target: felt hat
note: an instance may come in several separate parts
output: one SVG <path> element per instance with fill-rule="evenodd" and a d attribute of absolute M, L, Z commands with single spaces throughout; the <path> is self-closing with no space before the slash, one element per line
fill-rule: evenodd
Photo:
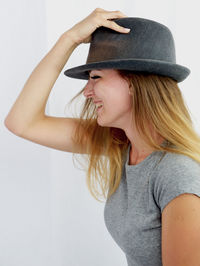
<path fill-rule="evenodd" d="M 89 75 L 88 71 L 94 69 L 120 69 L 129 70 L 138 73 L 151 73 L 170 77 L 179 82 L 183 81 L 190 73 L 190 69 L 182 65 L 176 64 L 176 55 L 174 38 L 168 27 L 158 22 L 144 18 L 134 17 L 126 17 L 120 18 L 111 19 L 121 26 L 131 29 L 129 33 L 121 33 L 106 27 L 102 26 L 96 29 L 92 34 L 89 50 L 86 62 L 86 64 L 77 66 L 64 71 L 65 75 L 72 78 L 88 80 L 89 79 Z"/>

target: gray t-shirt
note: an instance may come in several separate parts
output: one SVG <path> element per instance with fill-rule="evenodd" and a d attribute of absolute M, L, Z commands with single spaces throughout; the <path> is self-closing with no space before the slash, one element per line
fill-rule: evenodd
<path fill-rule="evenodd" d="M 128 266 L 162 266 L 161 249 L 161 214 L 165 206 L 174 198 L 183 193 L 193 193 L 200 197 L 200 164 L 196 161 L 187 156 L 180 154 L 174 154 L 170 152 L 156 151 L 153 152 L 137 165 L 128 165 L 129 158 L 130 144 L 129 144 L 126 157 L 123 166 L 123 172 L 120 184 L 118 188 L 105 205 L 104 212 L 104 218 L 106 226 L 112 237 L 126 255 Z M 166 145 L 166 141 L 162 144 Z"/>

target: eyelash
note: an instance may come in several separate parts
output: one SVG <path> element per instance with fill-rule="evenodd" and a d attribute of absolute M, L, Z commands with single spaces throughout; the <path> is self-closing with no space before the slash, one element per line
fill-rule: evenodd
<path fill-rule="evenodd" d="M 101 76 L 96 76 L 98 75 L 91 77 L 91 79 L 101 78 L 99 77 Z"/>

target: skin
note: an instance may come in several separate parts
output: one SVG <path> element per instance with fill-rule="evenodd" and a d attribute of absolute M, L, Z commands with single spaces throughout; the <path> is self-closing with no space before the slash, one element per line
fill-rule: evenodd
<path fill-rule="evenodd" d="M 90 77 L 84 89 L 84 97 L 91 98 L 95 101 L 99 101 L 103 102 L 103 108 L 98 114 L 97 121 L 99 125 L 103 126 L 121 128 L 125 133 L 127 137 L 131 143 L 131 147 L 129 157 L 129 164 L 137 164 L 147 157 L 147 156 L 153 152 L 153 151 L 149 146 L 145 144 L 143 140 L 138 133 L 135 127 L 134 123 L 130 123 L 132 120 L 132 95 L 130 95 L 128 83 L 122 78 L 116 70 L 112 69 L 103 69 L 99 70 L 95 69 L 95 70 L 90 71 Z M 152 132 L 156 140 L 160 145 L 165 139 L 161 137 Z M 90 78 L 96 76 L 100 77 L 93 79 Z"/>

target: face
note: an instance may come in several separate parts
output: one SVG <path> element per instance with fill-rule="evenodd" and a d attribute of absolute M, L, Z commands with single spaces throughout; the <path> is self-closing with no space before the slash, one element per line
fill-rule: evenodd
<path fill-rule="evenodd" d="M 132 97 L 129 93 L 129 89 L 128 82 L 121 77 L 118 72 L 114 69 L 102 69 L 100 70 L 93 70 L 89 72 L 90 77 L 86 85 L 83 93 L 85 97 L 90 98 L 94 101 L 99 101 L 103 103 L 103 107 L 98 111 L 97 109 L 97 121 L 99 125 L 103 126 L 114 127 L 118 128 L 125 129 L 130 122 L 132 118 Z"/>

